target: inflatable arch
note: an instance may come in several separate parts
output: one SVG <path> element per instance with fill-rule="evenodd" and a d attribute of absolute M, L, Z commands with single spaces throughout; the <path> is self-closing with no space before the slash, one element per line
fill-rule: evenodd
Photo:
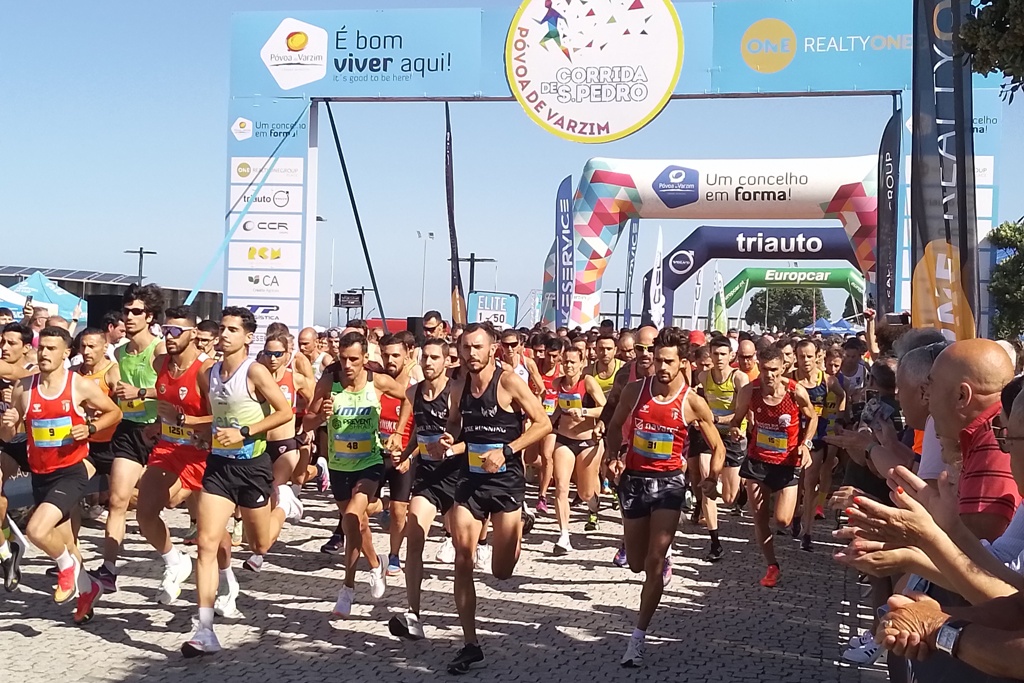
<path fill-rule="evenodd" d="M 575 289 L 570 324 L 588 328 L 594 325 L 599 312 L 601 281 L 624 222 L 632 218 L 748 220 L 838 219 L 854 249 L 858 267 L 866 274 L 874 269 L 877 225 L 877 155 L 855 157 L 801 159 L 706 160 L 636 160 L 593 158 L 586 163 L 574 200 Z"/>
<path fill-rule="evenodd" d="M 858 300 L 863 301 L 865 294 L 865 280 L 859 271 L 853 268 L 772 268 L 755 267 L 744 269 L 724 287 L 724 307 L 729 308 L 741 300 L 751 290 L 762 288 L 787 288 L 810 287 L 820 289 L 844 289 Z"/>

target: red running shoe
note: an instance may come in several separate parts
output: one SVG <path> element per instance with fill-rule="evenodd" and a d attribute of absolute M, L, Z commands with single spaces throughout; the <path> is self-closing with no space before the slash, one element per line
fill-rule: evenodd
<path fill-rule="evenodd" d="M 760 581 L 760 585 L 765 587 L 774 588 L 777 584 L 780 577 L 780 569 L 778 565 L 770 565 L 767 569 L 765 576 Z"/>
<path fill-rule="evenodd" d="M 83 625 L 92 619 L 93 615 L 93 606 L 98 599 L 103 595 L 104 591 L 103 585 L 89 576 L 90 586 L 88 592 L 80 592 L 77 600 L 76 609 L 73 619 L 75 624 Z"/>

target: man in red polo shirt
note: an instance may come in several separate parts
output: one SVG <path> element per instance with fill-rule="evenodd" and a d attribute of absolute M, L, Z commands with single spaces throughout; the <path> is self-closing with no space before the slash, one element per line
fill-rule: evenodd
<path fill-rule="evenodd" d="M 1011 473 L 1009 456 L 998 447 L 991 422 L 1000 412 L 1000 391 L 1013 378 L 1014 369 L 1005 351 L 995 342 L 987 339 L 959 340 L 941 352 L 934 362 L 930 373 L 928 395 L 930 413 L 934 420 L 937 437 L 959 441 L 962 460 L 958 497 L 960 514 L 966 526 L 979 538 L 991 542 L 1003 533 L 1022 499 Z"/>

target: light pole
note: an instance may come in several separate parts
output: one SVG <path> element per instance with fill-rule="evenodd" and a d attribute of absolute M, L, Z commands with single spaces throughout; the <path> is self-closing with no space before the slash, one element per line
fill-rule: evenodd
<path fill-rule="evenodd" d="M 138 275 L 138 284 L 142 285 L 144 279 L 143 274 L 143 264 L 145 255 L 156 255 L 157 252 L 149 250 L 145 250 L 144 247 L 140 247 L 136 250 L 125 250 L 124 253 L 129 254 L 137 254 L 139 258 Z"/>
<path fill-rule="evenodd" d="M 427 260 L 427 248 L 428 242 L 434 239 L 434 232 L 426 232 L 416 231 L 417 237 L 423 241 L 423 262 L 421 280 L 421 300 L 420 313 L 422 314 L 425 309 L 425 279 Z"/>
<path fill-rule="evenodd" d="M 330 278 L 329 290 L 330 288 L 329 301 L 329 327 L 333 327 L 335 311 L 334 302 L 334 286 L 335 264 L 335 241 L 332 235 L 331 263 Z M 328 221 L 318 214 L 315 219 L 316 223 L 325 223 Z M 317 225 L 317 233 L 319 233 L 319 225 Z"/>

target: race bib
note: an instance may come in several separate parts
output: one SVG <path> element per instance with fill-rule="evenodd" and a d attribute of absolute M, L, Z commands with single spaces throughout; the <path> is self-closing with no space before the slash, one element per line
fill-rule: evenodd
<path fill-rule="evenodd" d="M 57 448 L 71 444 L 74 440 L 71 435 L 72 421 L 70 416 L 66 416 L 48 419 L 38 419 L 32 420 L 31 432 L 34 445 L 40 448 Z"/>
<path fill-rule="evenodd" d="M 502 450 L 504 444 L 484 444 L 466 443 L 470 472 L 480 474 L 494 474 L 506 472 L 506 464 L 503 464 L 495 473 L 487 472 L 482 465 L 482 456 L 486 453 L 493 450 Z"/>
<path fill-rule="evenodd" d="M 220 445 L 216 438 L 216 428 L 214 428 L 211 450 L 212 455 L 233 459 L 252 459 L 255 452 L 255 441 L 247 441 L 236 447 L 225 447 Z"/>
<path fill-rule="evenodd" d="M 334 435 L 333 457 L 341 459 L 357 459 L 372 455 L 374 434 L 368 432 L 362 433 L 339 432 Z"/>
<path fill-rule="evenodd" d="M 428 449 L 428 446 L 439 442 L 442 435 L 440 434 L 433 435 L 417 434 L 418 448 L 418 452 L 421 459 L 432 461 L 436 461 L 443 460 L 443 456 L 436 458 L 431 456 Z"/>
<path fill-rule="evenodd" d="M 788 436 L 786 432 L 765 429 L 759 426 L 757 430 L 756 442 L 757 446 L 765 451 L 777 453 L 785 453 L 789 451 L 788 442 Z"/>
<path fill-rule="evenodd" d="M 822 416 L 822 415 L 824 411 L 824 405 L 822 404 L 815 404 L 814 407 L 816 414 L 818 417 Z"/>
<path fill-rule="evenodd" d="M 553 414 L 557 403 L 556 397 L 548 395 L 545 395 L 543 399 L 542 404 L 546 414 L 550 416 Z"/>
<path fill-rule="evenodd" d="M 582 397 L 578 394 L 559 393 L 558 398 L 558 407 L 563 410 L 578 409 L 582 409 L 583 407 Z"/>
<path fill-rule="evenodd" d="M 146 419 L 146 414 L 145 401 L 142 399 L 130 399 L 126 400 L 120 400 L 118 403 L 123 415 L 123 419 L 136 421 Z"/>
<path fill-rule="evenodd" d="M 192 428 L 184 427 L 164 422 L 161 422 L 161 440 L 178 445 L 194 445 L 195 432 Z"/>
<path fill-rule="evenodd" d="M 636 453 L 646 458 L 656 460 L 666 460 L 672 457 L 674 439 L 674 435 L 670 433 L 656 432 L 637 430 L 634 434 L 632 447 Z"/>

